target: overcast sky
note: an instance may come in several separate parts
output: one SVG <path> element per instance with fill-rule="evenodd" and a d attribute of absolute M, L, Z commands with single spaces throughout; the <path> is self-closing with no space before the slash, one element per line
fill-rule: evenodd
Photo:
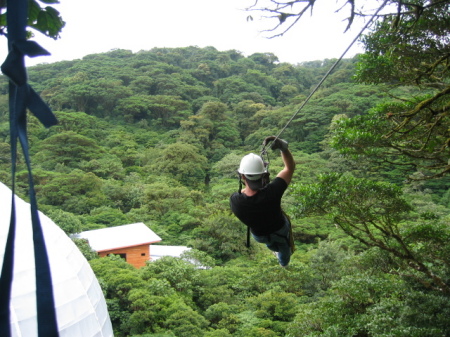
<path fill-rule="evenodd" d="M 319 1 L 315 6 L 312 18 L 308 13 L 296 27 L 281 37 L 268 39 L 268 34 L 260 31 L 272 27 L 272 22 L 260 19 L 259 14 L 246 12 L 245 8 L 254 3 L 255 0 L 92 0 L 60 0 L 61 4 L 53 6 L 60 11 L 66 25 L 61 34 L 61 38 L 55 41 L 36 33 L 34 40 L 50 52 L 52 56 L 43 56 L 25 60 L 28 66 L 40 63 L 51 63 L 62 60 L 79 59 L 88 54 L 107 52 L 112 49 L 127 49 L 136 52 L 140 50 L 149 50 L 155 47 L 181 47 L 196 46 L 201 47 L 212 46 L 221 51 L 235 49 L 247 56 L 257 52 L 273 52 L 281 62 L 297 63 L 308 61 L 339 57 L 359 32 L 364 23 L 356 21 L 355 28 L 344 34 L 346 25 L 344 13 L 335 15 L 335 2 L 328 1 L 328 7 L 319 7 L 325 5 L 326 1 Z M 356 43 L 345 57 L 352 57 L 363 49 Z M 0 51 L 1 61 L 6 55 L 6 39 L 2 36 L 4 48 Z M 246 18 L 250 13 L 255 20 L 249 22 Z"/>

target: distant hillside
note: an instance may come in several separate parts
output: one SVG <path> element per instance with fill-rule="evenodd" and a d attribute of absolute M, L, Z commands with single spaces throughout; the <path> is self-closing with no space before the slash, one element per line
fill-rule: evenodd
<path fill-rule="evenodd" d="M 82 60 L 58 62 L 29 68 L 29 76 L 31 85 L 51 107 L 59 119 L 59 124 L 47 130 L 31 117 L 29 129 L 33 168 L 40 207 L 49 212 L 67 232 L 145 221 L 168 243 L 185 245 L 192 240 L 194 231 L 213 218 L 216 212 L 228 212 L 227 197 L 237 186 L 234 173 L 242 153 L 259 151 L 262 138 L 278 133 L 297 110 L 300 104 L 323 77 L 335 60 L 324 60 L 295 65 L 278 62 L 276 55 L 259 53 L 246 57 L 234 50 L 220 52 L 213 48 L 186 47 L 182 48 L 159 48 L 135 53 L 125 50 L 115 50 L 108 53 L 89 55 Z M 336 164 L 324 161 L 322 144 L 334 116 L 344 114 L 352 116 L 364 113 L 384 97 L 378 88 L 352 83 L 356 58 L 343 61 L 283 133 L 297 157 L 312 164 L 303 168 L 297 180 L 311 180 L 315 174 L 329 170 Z M 0 153 L 1 181 L 9 183 L 9 137 L 7 95 L 7 81 L 3 76 L 0 80 Z M 230 259 L 241 249 L 232 249 L 215 257 L 221 259 Z M 18 175 L 19 185 L 26 191 L 27 177 L 25 170 Z M 318 229 L 301 236 L 308 242 L 321 235 Z M 280 165 L 279 158 L 274 158 L 273 171 Z M 197 241 L 196 246 L 203 247 L 204 243 Z"/>

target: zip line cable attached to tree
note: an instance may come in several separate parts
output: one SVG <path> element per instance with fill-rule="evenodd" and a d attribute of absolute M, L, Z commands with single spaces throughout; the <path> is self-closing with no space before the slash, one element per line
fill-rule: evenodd
<path fill-rule="evenodd" d="M 341 61 L 345 55 L 348 51 L 362 34 L 372 22 L 375 17 L 377 16 L 380 11 L 386 4 L 388 0 L 385 0 L 375 13 L 373 14 L 369 20 L 361 30 L 356 36 L 340 57 L 332 66 L 323 77 L 316 86 L 313 90 L 293 115 L 286 124 L 275 137 L 274 141 L 280 137 L 280 136 L 285 130 L 302 109 L 306 105 L 310 99 L 323 83 L 331 73 Z M 266 153 L 265 147 L 268 145 L 266 144 L 262 146 L 261 155 L 267 154 Z"/>

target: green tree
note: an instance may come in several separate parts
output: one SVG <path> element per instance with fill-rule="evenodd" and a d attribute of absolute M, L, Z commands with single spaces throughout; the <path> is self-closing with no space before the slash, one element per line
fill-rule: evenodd
<path fill-rule="evenodd" d="M 180 141 L 195 145 L 206 150 L 207 157 L 214 161 L 218 160 L 232 148 L 239 145 L 240 141 L 238 128 L 232 114 L 224 103 L 216 102 L 206 102 L 195 116 L 190 116 L 188 120 L 181 123 L 182 131 L 180 134 Z"/>
<path fill-rule="evenodd" d="M 198 149 L 192 145 L 180 143 L 175 143 L 169 145 L 163 149 L 162 154 L 158 162 L 152 165 L 155 171 L 170 175 L 183 184 L 190 187 L 199 188 L 204 185 L 205 181 L 207 166 L 207 159 L 199 153 Z"/>
<path fill-rule="evenodd" d="M 309 266 L 314 272 L 314 286 L 317 287 L 318 292 L 329 289 L 335 281 L 339 280 L 346 272 L 344 265 L 350 254 L 343 250 L 339 241 L 334 241 L 329 240 L 325 241 L 321 241 L 318 246 L 318 249 L 311 254 Z"/>
<path fill-rule="evenodd" d="M 39 151 L 34 157 L 37 162 L 40 162 L 42 167 L 49 169 L 54 169 L 58 163 L 59 164 L 71 168 L 77 168 L 82 160 L 90 160 L 100 158 L 105 152 L 103 148 L 97 144 L 96 140 L 77 134 L 72 131 L 65 131 L 51 136 L 42 141 L 39 147 Z"/>
<path fill-rule="evenodd" d="M 234 106 L 234 111 L 236 115 L 237 120 L 240 132 L 241 139 L 245 139 L 248 135 L 255 131 L 260 126 L 256 123 L 252 123 L 252 117 L 258 112 L 265 109 L 266 107 L 262 102 L 256 102 L 252 100 L 243 100 Z"/>
<path fill-rule="evenodd" d="M 206 332 L 204 335 L 204 337 L 230 337 L 232 336 L 229 331 L 225 328 L 221 329 L 219 329 L 211 331 Z"/>
<path fill-rule="evenodd" d="M 103 116 L 109 116 L 111 115 L 119 100 L 122 98 L 131 96 L 131 91 L 128 87 L 124 86 L 121 80 L 101 78 L 93 83 L 95 90 L 93 99 L 94 99 L 95 108 L 88 109 L 88 112 L 94 113 Z"/>
<path fill-rule="evenodd" d="M 139 158 L 139 145 L 136 140 L 134 134 L 124 129 L 120 128 L 121 129 L 112 129 L 106 137 L 103 142 L 104 146 L 109 148 L 109 154 L 112 156 L 117 156 L 122 162 L 124 166 L 133 166 L 138 164 Z"/>
<path fill-rule="evenodd" d="M 129 264 L 124 260 L 117 256 L 111 256 L 92 260 L 91 259 L 90 264 L 98 280 L 102 287 L 108 307 L 108 309 L 112 324 L 115 331 L 121 331 L 121 325 L 128 320 L 132 312 L 131 303 L 130 294 L 140 288 L 144 288 L 146 284 L 139 275 L 139 271 Z"/>
<path fill-rule="evenodd" d="M 141 273 L 144 280 L 152 278 L 155 278 L 168 281 L 172 288 L 180 294 L 184 295 L 189 300 L 193 295 L 198 282 L 199 274 L 199 270 L 191 263 L 182 259 L 168 256 L 166 256 L 148 264 L 145 267 L 141 268 Z"/>
<path fill-rule="evenodd" d="M 123 163 L 117 155 L 105 155 L 100 158 L 87 161 L 81 161 L 79 167 L 79 168 L 87 172 L 91 172 L 100 177 L 106 179 L 111 178 L 116 179 L 120 178 L 124 176 L 124 170 Z"/>
<path fill-rule="evenodd" d="M 156 295 L 148 292 L 154 292 L 154 290 L 149 287 L 145 288 L 133 289 L 129 292 L 130 307 L 132 311 L 128 321 L 121 326 L 132 335 L 148 333 L 156 333 L 166 330 L 162 327 L 162 323 L 168 318 L 165 311 L 173 302 L 177 301 L 177 297 L 173 291 L 170 292 L 171 289 L 165 289 L 165 291 Z M 154 285 L 155 281 L 149 284 Z"/>
<path fill-rule="evenodd" d="M 370 276 L 366 274 L 358 274 L 356 275 L 350 275 L 337 282 L 333 289 L 333 293 L 309 304 L 304 304 L 299 307 L 299 312 L 295 319 L 288 329 L 288 333 L 293 336 L 327 336 L 331 335 L 342 336 L 346 336 L 371 335 L 368 328 L 370 318 L 372 318 L 368 312 L 368 308 L 374 307 L 386 296 L 393 300 L 401 300 L 398 296 L 402 288 L 402 283 L 394 277 L 382 277 L 374 275 Z"/>
<path fill-rule="evenodd" d="M 149 101 L 150 118 L 155 119 L 158 123 L 164 127 L 171 126 L 177 126 L 182 119 L 189 115 L 190 115 L 189 104 L 178 96 L 160 95 L 154 95 L 156 96 L 151 96 Z"/>
<path fill-rule="evenodd" d="M 118 103 L 117 110 L 122 112 L 126 121 L 132 121 L 130 122 L 138 121 L 142 119 L 146 119 L 149 118 L 150 106 L 151 103 L 150 96 L 140 94 L 142 95 L 135 95 L 121 99 Z"/>
<path fill-rule="evenodd" d="M 78 233 L 82 232 L 82 223 L 80 219 L 72 213 L 64 211 L 59 209 L 55 209 L 50 211 L 47 213 L 54 223 L 58 225 L 67 235 Z"/>
<path fill-rule="evenodd" d="M 89 115 L 83 112 L 76 112 L 54 111 L 55 114 L 58 120 L 58 124 L 51 128 L 51 132 L 59 133 L 64 132 L 74 132 L 81 135 L 95 139 L 99 133 L 99 129 L 107 127 L 104 121 L 94 116 Z M 92 133 L 92 127 L 97 129 L 95 134 Z"/>
<path fill-rule="evenodd" d="M 251 93 L 255 92 L 259 94 L 263 97 L 268 96 L 269 92 L 264 88 L 260 85 L 246 82 L 241 76 L 234 75 L 226 78 L 222 78 L 214 82 L 215 91 L 216 95 L 220 98 L 222 102 L 231 103 L 237 103 L 242 100 L 241 97 L 244 93 Z"/>
<path fill-rule="evenodd" d="M 280 101 L 284 103 L 284 104 L 288 104 L 289 103 L 291 98 L 295 97 L 298 93 L 298 88 L 293 85 L 284 85 L 280 90 Z"/>
<path fill-rule="evenodd" d="M 391 254 L 393 264 L 398 268 L 397 273 L 408 279 L 412 276 L 423 286 L 432 291 L 439 291 L 447 297 L 450 292 L 450 288 L 447 282 L 447 267 L 449 263 L 446 253 L 450 248 L 445 241 L 450 233 L 446 224 L 446 220 L 438 217 L 424 218 L 409 218 L 412 207 L 404 198 L 400 188 L 391 184 L 355 178 L 343 175 L 333 174 L 319 177 L 319 182 L 308 186 L 295 186 L 295 192 L 298 199 L 298 213 L 303 214 L 328 214 L 336 225 L 340 227 L 345 233 L 368 247 L 377 247 Z"/>
<path fill-rule="evenodd" d="M 239 308 L 235 305 L 230 305 L 224 302 L 221 302 L 210 305 L 204 314 L 205 318 L 209 321 L 211 326 L 216 329 L 225 329 L 226 327 L 228 333 L 234 330 L 233 328 L 226 325 L 231 321 L 230 319 L 238 312 Z"/>
<path fill-rule="evenodd" d="M 74 75 L 65 79 L 62 84 L 64 89 L 64 96 L 67 97 L 66 102 L 77 111 L 86 112 L 89 105 L 93 104 L 94 100 L 94 96 L 95 88 L 89 76 L 86 72 L 79 72 Z"/>
<path fill-rule="evenodd" d="M 93 209 L 90 211 L 90 215 L 87 219 L 87 221 L 97 224 L 103 225 L 107 227 L 118 226 L 122 225 L 127 224 L 127 220 L 125 215 L 118 209 L 113 208 L 105 206 L 101 206 Z"/>
<path fill-rule="evenodd" d="M 204 334 L 204 329 L 207 327 L 208 323 L 204 317 L 180 300 L 180 301 L 174 303 L 166 309 L 166 313 L 168 317 L 164 323 L 164 326 L 174 332 L 176 336 L 197 337 L 202 337 Z"/>
<path fill-rule="evenodd" d="M 90 213 L 91 209 L 108 203 L 107 199 L 100 189 L 102 183 L 101 179 L 96 176 L 92 173 L 86 173 L 79 170 L 74 170 L 66 174 L 57 174 L 53 178 L 40 188 L 39 196 L 42 203 L 61 207 L 65 211 L 77 214 L 83 214 Z"/>
<path fill-rule="evenodd" d="M 237 322 L 233 323 L 234 329 L 226 325 L 232 321 L 237 319 L 235 315 L 239 310 L 239 304 L 245 297 L 241 297 L 236 286 L 242 278 L 243 272 L 240 268 L 231 266 L 222 266 L 209 269 L 203 270 L 199 280 L 198 293 L 196 294 L 195 303 L 203 311 L 205 316 L 210 322 L 213 328 L 217 328 L 221 327 L 226 328 L 233 332 L 236 328 Z"/>
<path fill-rule="evenodd" d="M 180 184 L 173 180 L 169 180 L 167 183 L 161 182 L 157 182 L 145 185 L 144 188 L 142 198 L 148 212 L 153 220 L 160 220 L 167 221 L 171 213 L 189 214 L 197 204 L 199 206 L 203 203 L 202 196 L 198 191 L 192 191 L 188 188 L 184 186 L 180 186 Z"/>
<path fill-rule="evenodd" d="M 359 155 L 367 158 L 377 166 L 381 165 L 385 168 L 394 165 L 408 173 L 410 178 L 415 179 L 413 174 L 417 169 L 421 173 L 419 179 L 429 179 L 441 177 L 447 173 L 448 155 L 446 143 L 446 123 L 437 123 L 430 129 L 430 124 L 417 120 L 394 132 L 390 131 L 392 123 L 397 124 L 401 123 L 395 114 L 403 114 L 405 110 L 414 109 L 416 105 L 423 101 L 423 97 L 407 102 L 392 102 L 381 105 L 371 111 L 366 115 L 358 116 L 351 119 L 342 119 L 336 123 L 336 127 L 332 132 L 331 145 L 342 153 L 355 156 Z M 431 109 L 440 109 L 439 107 L 430 105 Z"/>
<path fill-rule="evenodd" d="M 406 2 L 386 1 L 380 6 L 385 8 L 385 13 L 377 15 L 370 31 L 361 38 L 366 50 L 360 57 L 356 79 L 363 83 L 379 84 L 388 83 L 393 87 L 410 86 L 417 86 L 421 92 L 421 97 L 407 96 L 397 96 L 397 100 L 383 106 L 377 115 L 373 115 L 367 120 L 358 120 L 369 130 L 374 125 L 371 131 L 365 133 L 368 137 L 358 137 L 355 131 L 352 136 L 354 141 L 351 146 L 355 152 L 365 147 L 370 136 L 380 141 L 370 146 L 372 152 L 391 152 L 391 157 L 398 155 L 400 159 L 408 158 L 407 164 L 423 168 L 422 172 L 425 177 L 434 178 L 447 174 L 449 169 L 447 164 L 448 152 L 448 125 L 446 117 L 448 113 L 450 88 L 448 84 L 449 70 L 446 66 L 448 54 L 449 19 L 447 14 L 450 5 L 449 1 L 421 1 L 410 3 Z M 275 35 L 282 35 L 300 20 L 309 9 L 313 9 L 314 3 L 297 0 L 288 4 L 277 1 L 266 7 L 256 1 L 249 11 L 271 12 L 271 17 L 278 16 L 279 22 L 270 30 Z M 355 15 L 372 16 L 372 12 L 362 5 L 358 7 L 353 1 L 345 1 L 349 5 L 339 8 L 348 12 L 348 27 L 352 26 Z M 397 160 L 396 164 L 403 165 L 403 160 Z"/>
<path fill-rule="evenodd" d="M 297 311 L 297 297 L 293 294 L 285 293 L 278 290 L 270 290 L 272 291 L 267 291 L 260 295 L 255 298 L 250 299 L 251 304 L 254 308 L 256 316 L 260 318 L 267 318 L 273 320 L 288 322 L 292 320 L 295 316 Z"/>
<path fill-rule="evenodd" d="M 200 226 L 193 231 L 193 235 L 194 239 L 191 244 L 195 248 L 206 252 L 211 256 L 220 261 L 227 261 L 247 253 L 247 248 L 245 247 L 246 233 L 246 227 L 238 220 L 229 213 L 221 212 L 219 213 L 210 215 L 207 219 L 204 220 Z"/>
<path fill-rule="evenodd" d="M 98 258 L 98 253 L 92 250 L 87 240 L 83 239 L 78 239 L 74 238 L 73 241 L 77 247 L 83 255 L 88 261 Z"/>
<path fill-rule="evenodd" d="M 377 253 L 370 249 L 363 259 L 367 259 L 364 263 L 366 267 L 361 266 L 361 258 L 351 261 L 362 269 L 369 268 L 365 271 L 355 271 L 334 283 L 327 296 L 323 296 L 316 301 L 299 305 L 299 313 L 287 329 L 288 333 L 293 336 L 327 336 L 331 335 L 348 336 L 364 335 L 369 336 L 393 335 L 398 336 L 434 336 L 447 334 L 448 328 L 438 313 L 447 312 L 449 308 L 444 296 L 435 293 L 423 292 L 419 289 L 411 289 L 397 276 L 378 272 L 386 267 L 386 260 L 376 261 Z"/>

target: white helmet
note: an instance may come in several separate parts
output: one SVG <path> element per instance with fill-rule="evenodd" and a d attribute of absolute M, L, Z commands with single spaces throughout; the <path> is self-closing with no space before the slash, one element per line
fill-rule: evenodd
<path fill-rule="evenodd" d="M 245 175 L 247 179 L 256 180 L 260 179 L 262 174 L 267 173 L 267 170 L 261 157 L 253 153 L 250 153 L 242 158 L 238 172 Z"/>

